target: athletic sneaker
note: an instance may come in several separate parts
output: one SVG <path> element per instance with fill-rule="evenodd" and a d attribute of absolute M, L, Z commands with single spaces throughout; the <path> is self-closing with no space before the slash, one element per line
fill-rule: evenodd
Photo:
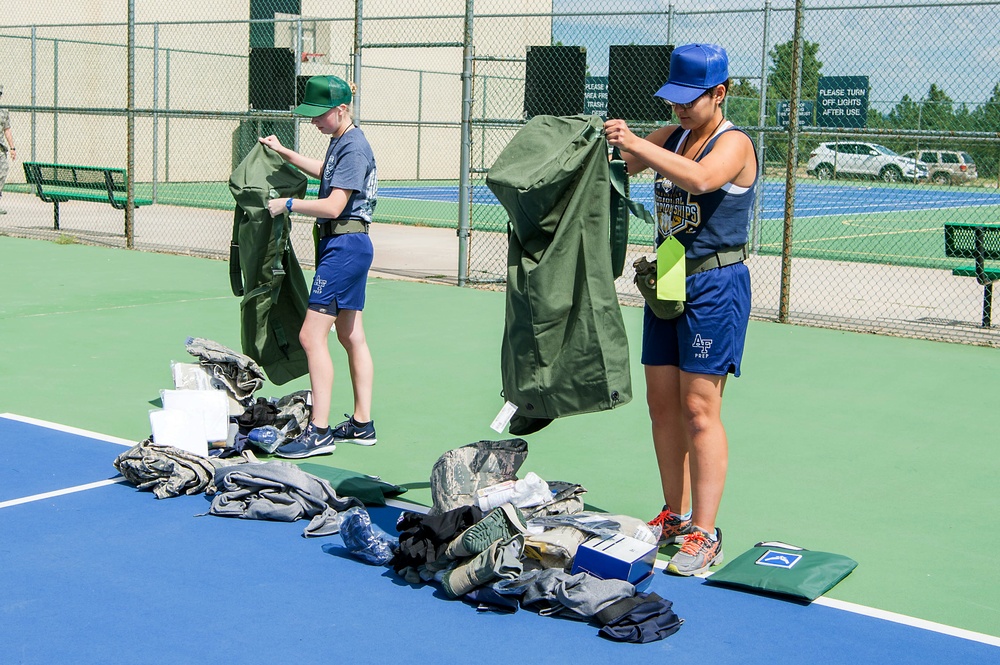
<path fill-rule="evenodd" d="M 478 522 L 468 528 L 460 534 L 451 542 L 446 550 L 446 555 L 450 558 L 456 559 L 476 555 L 484 551 L 497 540 L 506 540 L 517 534 L 524 534 L 528 529 L 522 512 L 512 504 L 505 503 L 489 512 Z"/>
<path fill-rule="evenodd" d="M 685 536 L 691 533 L 693 529 L 693 524 L 691 518 L 683 518 L 679 515 L 671 511 L 667 505 L 664 505 L 660 513 L 652 520 L 647 524 L 651 527 L 660 527 L 661 533 L 659 541 L 659 545 L 678 543 L 684 540 Z"/>
<path fill-rule="evenodd" d="M 720 529 L 716 528 L 716 540 L 712 540 L 709 533 L 695 526 L 690 534 L 685 536 L 681 547 L 667 565 L 667 571 L 678 575 L 687 576 L 697 575 L 706 571 L 711 566 L 717 565 L 723 561 L 722 540 L 722 534 Z"/>
<path fill-rule="evenodd" d="M 328 428 L 326 433 L 320 434 L 311 421 L 302 433 L 293 440 L 278 447 L 273 453 L 279 457 L 296 459 L 331 453 L 336 449 L 333 429 Z"/>
<path fill-rule="evenodd" d="M 373 421 L 362 424 L 354 420 L 353 416 L 348 416 L 348 414 L 343 414 L 349 419 L 340 423 L 332 429 L 333 437 L 337 442 L 345 442 L 368 446 L 374 445 L 377 441 L 376 434 Z"/>

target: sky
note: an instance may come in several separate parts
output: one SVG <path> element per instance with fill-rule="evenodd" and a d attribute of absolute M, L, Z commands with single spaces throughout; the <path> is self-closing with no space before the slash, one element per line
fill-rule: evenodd
<path fill-rule="evenodd" d="M 905 0 L 881 0 L 877 3 L 854 0 L 831 0 L 821 3 L 814 0 L 805 5 L 804 39 L 821 44 L 817 55 L 823 76 L 869 76 L 871 88 L 870 105 L 888 112 L 905 94 L 916 101 L 925 98 L 932 82 L 957 103 L 966 103 L 970 109 L 988 100 L 1000 78 L 1000 0 L 916 5 Z M 609 44 L 681 44 L 701 41 L 722 44 L 729 52 L 731 77 L 748 78 L 757 86 L 761 72 L 764 24 L 763 1 L 736 0 L 708 2 L 675 0 L 673 22 L 667 21 L 667 1 L 617 0 L 614 16 L 560 16 L 553 23 L 553 39 L 568 45 L 587 46 L 590 74 L 606 75 Z M 792 38 L 794 27 L 794 0 L 772 0 L 768 24 L 767 50 Z M 593 0 L 554 0 L 554 13 L 607 12 L 607 4 Z M 628 16 L 628 12 L 665 12 L 659 15 Z"/>

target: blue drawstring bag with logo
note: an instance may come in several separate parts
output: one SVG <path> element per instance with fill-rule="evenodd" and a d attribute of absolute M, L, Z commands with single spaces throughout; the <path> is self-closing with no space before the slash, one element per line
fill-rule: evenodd
<path fill-rule="evenodd" d="M 759 542 L 755 546 L 732 561 L 707 579 L 708 583 L 735 587 L 745 590 L 778 594 L 813 601 L 836 585 L 855 569 L 858 563 L 845 555 L 809 550 L 780 542 Z"/>

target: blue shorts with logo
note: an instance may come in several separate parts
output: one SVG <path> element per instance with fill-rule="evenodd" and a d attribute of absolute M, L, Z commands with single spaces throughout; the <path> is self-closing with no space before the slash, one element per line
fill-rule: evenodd
<path fill-rule="evenodd" d="M 367 275 L 373 261 L 373 247 L 368 233 L 350 233 L 320 238 L 318 248 L 319 260 L 309 298 L 309 309 L 325 314 L 336 315 L 341 309 L 362 311 L 365 303 Z"/>
<path fill-rule="evenodd" d="M 750 312 L 751 298 L 749 270 L 744 263 L 704 271 L 687 277 L 685 309 L 679 317 L 669 320 L 660 319 L 645 305 L 641 359 L 642 365 L 675 366 L 688 373 L 723 375 L 730 373 L 739 376 Z"/>

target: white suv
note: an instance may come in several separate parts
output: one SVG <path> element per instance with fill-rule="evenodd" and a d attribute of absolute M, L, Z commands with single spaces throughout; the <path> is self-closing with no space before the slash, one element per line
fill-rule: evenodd
<path fill-rule="evenodd" d="M 930 177 L 935 183 L 948 184 L 974 180 L 978 177 L 976 165 L 971 155 L 963 151 L 930 150 L 908 151 L 904 156 L 918 159 L 927 165 Z"/>
<path fill-rule="evenodd" d="M 830 179 L 838 175 L 849 175 L 875 177 L 887 182 L 928 178 L 927 166 L 911 157 L 904 157 L 885 147 L 874 143 L 846 142 L 830 142 L 821 144 L 811 152 L 806 171 L 820 179 Z"/>

